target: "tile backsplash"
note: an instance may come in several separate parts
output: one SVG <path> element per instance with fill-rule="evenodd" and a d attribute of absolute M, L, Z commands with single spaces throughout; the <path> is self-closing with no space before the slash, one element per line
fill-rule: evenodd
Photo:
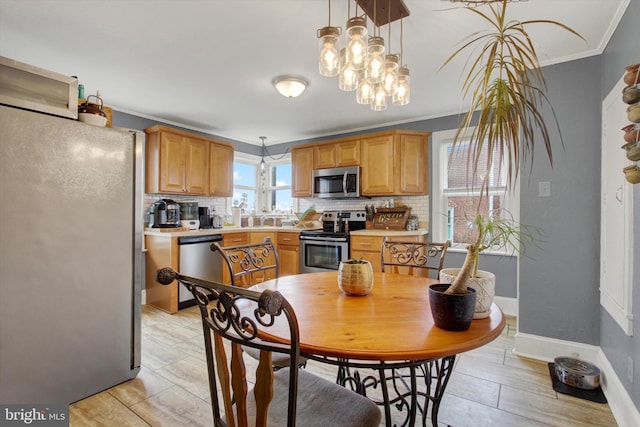
<path fill-rule="evenodd" d="M 353 210 L 364 209 L 364 206 L 373 204 L 376 208 L 383 207 L 392 198 L 395 205 L 403 204 L 411 208 L 411 214 L 417 216 L 420 222 L 429 222 L 429 196 L 408 196 L 402 197 L 396 196 L 394 197 L 374 197 L 370 199 L 297 199 L 293 206 L 298 206 L 299 213 L 309 208 L 313 208 L 318 211 L 333 210 L 331 211 L 342 210 Z"/>
<path fill-rule="evenodd" d="M 384 207 L 387 202 L 392 198 L 396 206 L 401 203 L 407 206 L 411 207 L 411 214 L 416 215 L 421 223 L 428 223 L 429 219 L 429 196 L 410 196 L 400 197 L 396 196 L 394 197 L 374 197 L 370 199 L 294 199 L 293 205 L 298 212 L 302 212 L 309 208 L 313 208 L 318 211 L 333 210 L 357 210 L 364 209 L 364 206 L 373 204 L 376 207 Z M 199 206 L 206 206 L 220 214 L 231 214 L 231 198 L 187 196 L 175 195 L 144 194 L 145 223 L 148 222 L 147 214 L 151 205 L 158 200 L 164 198 L 168 198 L 177 202 L 194 200 L 198 202 Z"/>

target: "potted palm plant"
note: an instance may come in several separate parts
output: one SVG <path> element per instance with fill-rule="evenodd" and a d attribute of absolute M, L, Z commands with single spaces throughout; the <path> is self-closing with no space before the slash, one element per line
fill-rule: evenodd
<path fill-rule="evenodd" d="M 474 33 L 446 60 L 441 69 L 463 52 L 471 50 L 471 54 L 467 61 L 468 66 L 462 88 L 463 96 L 470 98 L 470 105 L 458 127 L 453 143 L 454 153 L 456 147 L 463 143 L 467 144 L 472 171 L 475 176 L 481 162 L 491 163 L 495 160 L 504 160 L 507 170 L 507 186 L 511 187 L 517 179 L 522 155 L 532 161 L 535 141 L 543 143 L 551 165 L 553 161 L 551 139 L 542 110 L 542 105 L 549 105 L 562 142 L 562 137 L 554 111 L 546 95 L 546 84 L 533 43 L 526 28 L 535 24 L 548 24 L 562 28 L 581 38 L 579 34 L 568 26 L 552 20 L 531 20 L 523 21 L 507 20 L 507 7 L 510 0 L 479 0 L 465 3 L 487 4 L 488 12 L 483 12 L 480 7 L 466 6 L 467 10 L 480 16 L 489 25 L 487 30 Z M 488 181 L 486 176 L 481 183 L 482 189 L 486 189 Z M 483 159 L 483 149 L 486 145 L 488 157 Z M 499 159 L 494 159 L 494 153 L 498 153 Z"/>
<path fill-rule="evenodd" d="M 535 142 L 543 143 L 549 160 L 553 166 L 551 139 L 542 110 L 543 105 L 550 105 L 554 122 L 562 141 L 558 121 L 546 95 L 546 84 L 532 40 L 526 28 L 535 24 L 549 24 L 563 29 L 581 38 L 577 32 L 567 26 L 556 21 L 546 19 L 519 21 L 506 19 L 509 0 L 464 0 L 465 9 L 484 19 L 489 29 L 471 34 L 462 45 L 445 62 L 441 69 L 465 51 L 471 51 L 461 93 L 470 100 L 469 107 L 458 127 L 453 143 L 452 155 L 466 146 L 469 161 L 468 170 L 475 177 L 484 165 L 490 165 L 494 162 L 506 165 L 507 191 L 516 183 L 521 164 L 527 157 L 532 162 Z M 519 244 L 513 246 L 518 248 L 523 238 L 523 229 L 503 220 L 484 217 L 478 209 L 472 222 L 478 229 L 476 240 L 468 246 L 467 257 L 461 270 L 449 286 L 439 285 L 447 289 L 430 289 L 430 296 L 441 298 L 437 292 L 447 295 L 464 295 L 470 292 L 469 281 L 477 267 L 479 253 L 497 243 L 505 245 L 510 242 Z M 489 176 L 485 174 L 478 186 L 481 194 L 488 194 Z M 473 317 L 473 311 L 466 316 L 456 328 L 467 329 Z M 476 299 L 476 292 L 472 290 L 470 298 Z M 456 311 L 449 306 L 448 311 Z"/>
<path fill-rule="evenodd" d="M 467 252 L 462 268 L 452 268 L 442 269 L 440 273 L 440 283 L 450 284 L 444 292 L 448 294 L 465 294 L 468 287 L 473 288 L 476 294 L 476 301 L 473 318 L 483 318 L 488 316 L 495 294 L 495 274 L 479 269 L 480 254 L 487 250 L 497 250 L 506 249 L 519 253 L 529 243 L 536 243 L 541 231 L 535 227 L 519 224 L 506 212 L 490 212 L 486 214 L 476 213 L 475 217 L 469 220 L 469 243 L 466 248 Z"/>

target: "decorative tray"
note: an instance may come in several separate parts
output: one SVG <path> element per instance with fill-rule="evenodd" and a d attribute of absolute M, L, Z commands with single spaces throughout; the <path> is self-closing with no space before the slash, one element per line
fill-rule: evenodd
<path fill-rule="evenodd" d="M 376 229 L 399 230 L 405 230 L 409 218 L 411 213 L 411 207 L 398 207 L 396 208 L 378 208 L 374 216 L 373 223 L 373 228 Z"/>

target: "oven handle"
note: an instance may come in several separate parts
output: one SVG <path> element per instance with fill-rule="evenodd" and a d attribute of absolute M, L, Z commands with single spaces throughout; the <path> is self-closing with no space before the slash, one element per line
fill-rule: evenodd
<path fill-rule="evenodd" d="M 337 238 L 325 237 L 302 236 L 299 236 L 300 240 L 322 241 L 331 242 L 347 242 L 347 238 L 341 237 Z"/>

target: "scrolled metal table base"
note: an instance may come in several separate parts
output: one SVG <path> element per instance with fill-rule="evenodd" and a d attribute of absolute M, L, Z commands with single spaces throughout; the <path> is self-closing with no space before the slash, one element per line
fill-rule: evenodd
<path fill-rule="evenodd" d="M 421 416 L 422 426 L 427 426 L 427 416 L 431 404 L 431 423 L 433 427 L 438 427 L 438 412 L 445 389 L 452 372 L 456 356 L 452 355 L 437 359 L 417 361 L 391 362 L 374 362 L 339 359 L 305 355 L 305 357 L 324 363 L 338 365 L 337 383 L 367 397 L 367 389 L 375 389 L 380 385 L 383 400 L 370 399 L 379 405 L 384 407 L 385 421 L 387 427 L 391 427 L 391 410 L 393 406 L 398 412 L 402 413 L 406 410 L 405 418 L 399 426 L 415 426 L 418 412 Z M 373 375 L 362 376 L 360 369 L 371 369 L 377 372 L 377 377 Z M 418 381 L 424 381 L 424 390 L 418 390 Z"/>

